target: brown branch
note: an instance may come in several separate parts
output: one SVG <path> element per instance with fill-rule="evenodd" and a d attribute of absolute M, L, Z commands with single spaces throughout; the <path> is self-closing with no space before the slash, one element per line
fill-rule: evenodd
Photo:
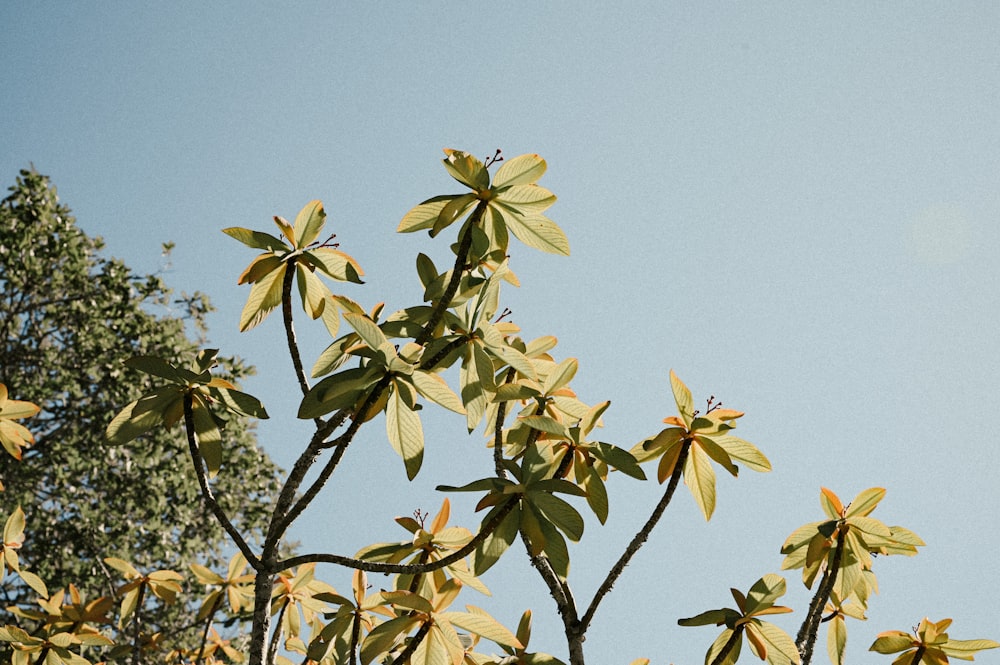
<path fill-rule="evenodd" d="M 297 343 L 293 323 L 293 311 L 291 294 L 292 286 L 297 271 L 296 258 L 287 261 L 282 286 L 282 315 L 288 348 L 298 383 L 304 396 L 309 392 L 308 378 L 305 373 Z M 322 423 L 321 419 L 317 418 L 313 420 L 319 428 Z"/>
<path fill-rule="evenodd" d="M 741 639 L 744 626 L 741 625 L 734 629 L 732 634 L 710 665 L 720 665 L 725 662 L 725 660 Z"/>
<path fill-rule="evenodd" d="M 669 504 L 682 476 L 685 463 L 689 453 L 690 441 L 684 441 L 680 453 L 664 494 L 641 529 L 636 534 L 596 592 L 580 623 L 581 633 L 585 633 L 593 619 L 599 605 L 623 572 L 625 568 L 633 557 L 645 543 Z"/>
<path fill-rule="evenodd" d="M 258 571 L 260 567 L 260 560 L 254 553 L 239 531 L 232 523 L 217 501 L 208 483 L 207 476 L 195 436 L 195 429 L 193 411 L 193 398 L 189 392 L 183 399 L 184 419 L 190 455 L 199 484 L 203 500 L 216 519 L 230 537 L 253 568 Z"/>
<path fill-rule="evenodd" d="M 796 637 L 796 646 L 799 652 L 802 665 L 809 665 L 817 636 L 822 611 L 832 592 L 842 561 L 848 527 L 842 523 L 837 539 L 832 561 L 824 573 L 816 593 L 812 599 L 805 619 Z"/>
<path fill-rule="evenodd" d="M 503 520 L 519 502 L 518 497 L 513 496 L 501 508 L 496 511 L 491 519 L 482 525 L 480 531 L 462 548 L 438 560 L 422 564 L 394 564 L 369 561 L 327 553 L 319 553 L 295 556 L 287 559 L 277 561 L 273 570 L 276 572 L 311 562 L 329 563 L 367 572 L 413 575 L 424 574 L 447 566 L 463 558 L 473 552 L 475 548 L 497 529 Z"/>

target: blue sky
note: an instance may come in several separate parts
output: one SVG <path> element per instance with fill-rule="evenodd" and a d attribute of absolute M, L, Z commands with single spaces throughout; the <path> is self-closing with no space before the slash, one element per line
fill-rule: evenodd
<path fill-rule="evenodd" d="M 105 237 L 109 251 L 143 272 L 163 269 L 176 290 L 208 292 L 219 310 L 211 319 L 211 343 L 250 359 L 261 373 L 247 388 L 264 400 L 273 418 L 259 428 L 266 450 L 287 467 L 309 433 L 294 417 L 297 392 L 276 319 L 242 336 L 236 325 L 247 292 L 235 280 L 254 254 L 218 231 L 236 225 L 271 231 L 271 215 L 291 217 L 310 199 L 323 199 L 342 249 L 359 259 L 368 284 L 342 290 L 367 306 L 384 300 L 391 311 L 420 301 L 413 259 L 419 250 L 445 262 L 448 240 L 393 233 L 400 216 L 425 197 L 461 191 L 439 164 L 444 146 L 480 154 L 539 152 L 550 166 L 541 183 L 560 197 L 549 213 L 570 236 L 572 257 L 550 257 L 515 243 L 510 264 L 523 284 L 502 294 L 526 336 L 556 335 L 559 355 L 582 361 L 574 387 L 585 402 L 613 401 L 600 438 L 627 447 L 655 432 L 674 410 L 667 377 L 673 367 L 700 399 L 712 394 L 746 413 L 738 431 L 772 458 L 774 472 L 719 479 L 719 508 L 707 526 L 688 494 L 679 493 L 660 528 L 603 605 L 585 645 L 590 662 L 700 663 L 715 632 L 676 626 L 676 619 L 729 603 L 728 587 L 746 588 L 763 573 L 779 571 L 781 542 L 799 524 L 820 519 L 818 488 L 828 486 L 846 500 L 871 485 L 889 489 L 875 517 L 914 529 L 928 544 L 915 559 L 878 558 L 880 589 L 865 623 L 851 624 L 847 662 L 870 663 L 866 649 L 877 632 L 953 616 L 955 638 L 1000 638 L 995 602 L 999 590 L 998 445 L 988 417 L 997 406 L 1000 185 L 1000 6 L 993 3 L 840 3 L 829 5 L 686 3 L 507 3 L 503 4 L 411 3 L 70 3 L 46 2 L 0 7 L 0 175 L 6 187 L 29 161 L 53 179 L 85 231 Z M 390 518 L 440 506 L 434 485 L 488 475 L 491 463 L 478 435 L 465 436 L 460 417 L 428 413 L 426 470 L 410 485 L 376 420 L 296 533 L 304 551 L 346 552 L 404 535 Z M 660 487 L 614 479 L 609 525 L 592 524 L 574 555 L 570 583 L 584 601 L 659 496 Z M 554 606 L 517 550 L 486 578 L 496 597 L 462 596 L 511 626 L 528 606 L 537 618 L 531 647 L 566 657 Z M 779 623 L 794 634 L 810 597 L 794 572 L 787 574 L 794 613 Z M 321 329 L 299 321 L 304 353 L 314 357 L 329 341 Z M 455 497 L 454 519 L 472 526 L 471 501 Z M 347 589 L 347 575 L 331 569 L 327 581 Z M 165 241 L 177 243 L 168 265 L 159 252 Z M 995 650 L 976 660 L 1000 664 Z"/>

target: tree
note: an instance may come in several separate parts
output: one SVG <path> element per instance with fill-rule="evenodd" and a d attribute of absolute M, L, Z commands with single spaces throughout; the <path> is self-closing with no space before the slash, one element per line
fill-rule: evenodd
<path fill-rule="evenodd" d="M 553 358 L 554 337 L 525 339 L 500 309 L 500 282 L 516 280 L 509 266 L 509 235 L 540 251 L 569 254 L 567 237 L 544 213 L 556 197 L 537 183 L 547 166 L 537 154 L 504 161 L 499 151 L 485 163 L 464 152 L 447 150 L 444 168 L 471 192 L 430 198 L 403 215 L 399 232 L 428 231 L 434 238 L 458 223 L 452 267 L 441 270 L 423 253 L 416 258 L 425 302 L 383 317 L 381 304 L 368 311 L 349 298 L 330 292 L 327 281 L 361 281 L 361 266 L 324 236 L 326 214 L 320 201 L 309 202 L 291 222 L 275 216 L 279 234 L 234 227 L 223 231 L 259 253 L 238 279 L 251 287 L 239 328 L 249 331 L 280 308 L 288 352 L 303 396 L 296 415 L 315 427 L 277 495 L 262 544 L 252 544 L 215 492 L 234 465 L 222 423 L 233 415 L 267 417 L 262 404 L 216 372 L 216 350 L 203 350 L 192 363 L 148 355 L 132 356 L 125 365 L 155 379 L 152 388 L 122 408 L 106 428 L 110 443 L 122 446 L 152 431 L 181 429 L 206 506 L 240 549 L 223 574 L 188 561 L 208 593 L 196 616 L 204 625 L 202 644 L 166 655 L 183 663 L 242 661 L 244 654 L 216 630 L 217 616 L 240 620 L 249 608 L 249 663 L 294 662 L 279 653 L 280 646 L 303 662 L 320 664 L 537 665 L 562 661 L 529 650 L 531 611 L 513 632 L 476 606 L 454 607 L 464 588 L 481 589 L 480 577 L 520 540 L 562 620 L 571 665 L 585 663 L 583 644 L 599 606 L 658 523 L 683 479 L 707 521 L 715 508 L 715 465 L 736 476 L 741 466 L 764 473 L 772 464 L 756 446 L 732 433 L 743 414 L 708 398 L 703 411 L 676 373 L 669 374 L 674 401 L 664 429 L 626 450 L 594 438 L 609 403 L 584 404 L 571 389 L 579 361 Z M 425 443 L 420 413 L 424 406 L 454 411 L 468 433 L 484 428 L 494 471 L 491 476 L 437 488 L 444 492 L 476 492 L 482 516 L 476 529 L 452 526 L 448 499 L 433 519 L 421 513 L 395 520 L 408 534 L 405 539 L 369 545 L 354 555 L 321 552 L 288 556 L 280 550 L 289 528 L 333 478 L 361 428 L 383 413 L 386 436 L 411 480 L 421 471 Z M 745 592 L 731 590 L 736 607 L 709 610 L 679 623 L 726 626 L 707 651 L 706 665 L 732 665 L 740 655 L 744 636 L 753 654 L 772 665 L 810 662 L 819 623 L 830 619 L 828 646 L 832 662 L 842 665 L 846 617 L 862 617 L 874 585 L 874 555 L 913 555 L 923 543 L 915 533 L 869 517 L 887 492 L 873 487 L 845 506 L 830 489 L 819 493 L 825 518 L 796 529 L 783 545 L 784 569 L 802 569 L 807 588 L 819 582 L 796 639 L 763 617 L 792 611 L 776 603 L 787 587 L 781 575 L 765 574 Z M 82 601 L 44 600 L 48 614 L 18 613 L 24 624 L 0 629 L 0 639 L 40 663 L 44 657 L 67 663 L 113 639 L 138 663 L 144 652 L 140 616 L 159 599 L 167 602 L 178 593 L 180 573 L 168 570 L 142 571 L 123 560 L 107 559 L 127 580 L 116 592 L 120 631 L 98 629 L 110 610 L 80 621 Z M 655 461 L 663 496 L 586 603 L 578 602 L 570 584 L 570 545 L 584 536 L 583 504 L 603 522 L 610 511 L 605 481 L 612 469 L 645 481 L 642 464 Z M 946 621 L 922 624 L 915 637 L 893 631 L 879 635 L 871 649 L 884 653 L 904 652 L 898 664 L 944 663 L 1000 644 L 987 640 L 949 640 Z M 307 372 L 294 335 L 293 302 L 298 299 L 311 319 L 321 319 L 334 340 Z M 319 562 L 351 569 L 351 592 L 342 593 L 314 576 Z M 24 538 L 24 517 L 15 512 L 5 539 L 5 557 Z M 0 423 L 31 418 L 31 404 L 0 405 Z M 391 588 L 371 591 L 367 573 L 393 574 Z M 9 425 L 12 447 L 22 447 L 28 430 Z M 14 557 L 9 569 L 26 580 L 31 576 Z M 505 655 L 485 654 L 489 641 Z"/>
<path fill-rule="evenodd" d="M 103 429 L 118 407 L 140 395 L 144 388 L 129 378 L 119 359 L 139 353 L 172 357 L 192 355 L 202 340 L 210 302 L 200 294 L 175 298 L 159 276 L 135 274 L 123 261 L 101 257 L 102 240 L 84 234 L 45 176 L 24 169 L 0 206 L 0 382 L 16 387 L 19 398 L 41 405 L 41 413 L 31 420 L 34 443 L 21 454 L 0 456 L 4 506 L 23 506 L 33 534 L 21 550 L 22 561 L 56 589 L 74 583 L 85 596 L 108 595 L 114 586 L 114 571 L 102 563 L 102 557 L 115 556 L 149 569 L 173 565 L 179 557 L 218 565 L 228 549 L 224 532 L 200 510 L 198 482 L 175 460 L 186 452 L 171 433 L 156 431 L 120 447 L 107 444 Z M 227 426 L 229 460 L 256 470 L 245 478 L 220 478 L 215 492 L 245 533 L 260 535 L 269 498 L 276 488 L 277 469 L 258 447 L 246 422 L 235 418 Z M 8 577 L 2 587 L 5 605 L 25 604 L 32 590 Z M 236 359 L 226 359 L 232 381 L 249 374 L 253 369 Z M 160 628 L 171 629 L 166 614 Z"/>

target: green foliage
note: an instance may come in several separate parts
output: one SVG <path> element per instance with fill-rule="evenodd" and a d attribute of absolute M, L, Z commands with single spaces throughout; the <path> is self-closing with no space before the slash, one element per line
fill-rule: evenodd
<path fill-rule="evenodd" d="M 965 640 L 952 640 L 946 631 L 952 623 L 952 619 L 944 619 L 935 623 L 924 617 L 911 635 L 902 631 L 888 631 L 880 633 L 869 650 L 884 654 L 902 653 L 893 661 L 893 665 L 917 665 L 922 662 L 928 665 L 948 665 L 949 657 L 972 661 L 976 652 L 1000 647 L 1000 643 L 988 639 Z"/>
<path fill-rule="evenodd" d="M 160 437 L 167 442 L 181 423 L 205 508 L 229 535 L 239 552 L 227 562 L 179 557 L 204 591 L 199 601 L 185 596 L 184 577 L 172 569 L 112 556 L 102 560 L 126 579 L 108 595 L 86 604 L 74 586 L 39 601 L 42 611 L 14 605 L 14 623 L 0 630 L 18 665 L 36 662 L 86 664 L 98 659 L 160 662 L 349 665 L 562 665 L 553 655 L 528 651 L 532 612 L 512 632 L 478 606 L 454 607 L 465 588 L 490 595 L 479 577 L 521 540 L 530 562 L 553 599 L 563 626 L 571 665 L 584 665 L 583 644 L 599 606 L 658 523 L 683 478 L 707 521 L 717 505 L 714 462 L 736 477 L 741 465 L 763 473 L 772 465 L 757 447 L 731 433 L 742 414 L 709 397 L 704 414 L 694 408 L 692 393 L 673 371 L 669 379 L 678 414 L 663 420 L 669 426 L 626 451 L 595 435 L 611 403 L 586 404 L 571 387 L 581 363 L 549 355 L 557 343 L 551 335 L 526 340 L 500 307 L 500 286 L 519 283 L 509 267 L 509 235 L 541 251 L 569 254 L 568 242 L 557 224 L 543 215 L 556 197 L 537 183 L 547 167 L 538 155 L 522 155 L 489 172 L 502 158 L 499 151 L 485 163 L 465 152 L 446 149 L 445 170 L 472 192 L 433 197 L 411 209 L 400 222 L 399 232 L 427 231 L 434 238 L 457 226 L 453 267 L 442 271 L 423 253 L 415 263 L 425 302 L 385 315 L 381 303 L 368 310 L 348 297 L 332 293 L 316 273 L 336 281 L 360 282 L 361 267 L 328 239 L 318 242 L 327 217 L 320 201 L 310 201 L 292 223 L 275 216 L 281 237 L 235 226 L 224 233 L 261 252 L 238 279 L 252 286 L 239 328 L 249 331 L 278 307 L 302 396 L 296 415 L 315 428 L 269 506 L 266 534 L 254 541 L 248 506 L 235 507 L 218 500 L 235 480 L 255 498 L 240 451 L 242 417 L 268 418 L 260 401 L 238 390 L 234 379 L 247 371 L 236 360 L 223 361 L 229 375 L 213 375 L 217 350 L 196 352 L 172 336 L 160 352 L 119 344 L 125 367 L 153 377 L 152 387 L 142 378 L 104 419 L 109 455 Z M 736 607 L 710 610 L 678 622 L 683 626 L 724 626 L 706 654 L 706 665 L 735 665 L 745 639 L 754 655 L 771 665 L 808 664 L 820 621 L 829 620 L 828 649 L 833 664 L 842 665 L 847 636 L 845 617 L 862 619 L 875 583 L 873 554 L 915 554 L 922 541 L 906 528 L 887 526 L 869 516 L 886 494 L 882 488 L 867 489 L 846 506 L 824 487 L 820 501 L 827 518 L 795 530 L 782 547 L 785 569 L 802 568 L 804 585 L 817 588 L 795 640 L 764 618 L 792 611 L 774 603 L 785 594 L 786 581 L 775 573 L 762 576 L 746 593 L 731 589 Z M 286 556 L 288 529 L 326 487 L 363 426 L 383 413 L 388 444 L 400 455 L 408 479 L 420 474 L 426 445 L 419 413 L 433 404 L 449 411 L 469 434 L 484 424 L 494 473 L 468 482 L 438 486 L 439 491 L 478 492 L 479 529 L 451 526 L 451 504 L 446 498 L 434 518 L 419 511 L 396 520 L 407 538 L 365 546 L 352 557 L 331 552 Z M 607 479 L 613 469 L 638 482 L 647 478 L 640 464 L 655 460 L 664 495 L 585 605 L 578 604 L 570 583 L 572 545 L 585 536 L 584 502 L 603 524 L 610 514 Z M 897 664 L 915 665 L 922 659 L 938 665 L 999 644 L 987 640 L 951 641 L 944 632 L 948 622 L 925 622 L 913 637 L 896 632 L 882 633 L 871 648 L 884 653 L 904 652 Z M 29 460 L 45 437 L 12 420 L 36 415 L 31 403 L 8 400 L 5 388 L 0 398 L 0 422 L 9 459 Z M 293 283 L 309 319 L 322 319 L 332 341 L 305 373 L 293 327 Z M 47 595 L 41 578 L 35 586 L 17 553 L 36 531 L 19 508 L 8 518 L 4 536 L 5 573 Z M 144 625 L 170 605 L 186 607 L 201 639 L 186 641 Z M 316 576 L 319 562 L 351 569 L 351 591 L 342 593 Z M 394 575 L 388 587 L 373 591 L 367 573 Z M 502 650 L 502 657 L 480 652 L 488 642 Z M 100 389 L 114 390 L 126 381 L 110 381 Z M 197 325 L 200 312 L 187 312 Z"/>
<path fill-rule="evenodd" d="M 786 665 L 790 663 L 799 663 L 799 655 L 790 636 L 773 624 L 763 621 L 758 617 L 791 612 L 791 608 L 774 605 L 775 601 L 785 594 L 786 581 L 778 575 L 768 574 L 760 578 L 745 595 L 736 589 L 730 590 L 737 607 L 706 611 L 697 616 L 677 621 L 681 626 L 726 625 L 725 629 L 708 650 L 705 661 L 706 665 L 731 665 L 737 661 L 741 650 L 742 637 L 746 637 L 753 654 L 772 665 Z"/>
<path fill-rule="evenodd" d="M 184 461 L 188 454 L 184 440 L 164 430 L 151 431 L 124 445 L 106 442 L 103 431 L 116 411 L 149 390 L 122 361 L 132 356 L 154 356 L 185 364 L 195 354 L 211 304 L 200 294 L 174 296 L 157 275 L 138 274 L 121 261 L 102 256 L 103 240 L 86 236 L 45 176 L 25 169 L 0 205 L 0 378 L 13 396 L 41 407 L 31 421 L 19 420 L 30 411 L 9 398 L 0 408 L 0 431 L 6 452 L 0 451 L 3 519 L 20 505 L 27 517 L 29 536 L 18 552 L 22 566 L 44 580 L 50 590 L 66 589 L 73 583 L 86 598 L 109 594 L 109 575 L 102 559 L 108 555 L 127 560 L 141 569 L 164 569 L 196 560 L 213 568 L 225 564 L 221 552 L 228 542 L 222 529 L 204 514 L 198 484 Z M 240 529 L 251 538 L 262 537 L 266 506 L 277 487 L 277 469 L 256 444 L 245 420 L 234 416 L 226 426 L 226 464 L 255 470 L 239 477 L 219 477 L 217 495 Z M 4 606 L 0 607 L 0 625 L 7 623 L 6 606 L 34 606 L 35 590 L 24 583 L 23 575 L 3 579 Z M 189 622 L 185 606 L 147 613 L 146 629 L 171 631 Z M 235 385 L 253 370 L 238 359 L 224 358 L 225 379 Z M 30 428 L 33 445 L 11 447 L 11 431 L 26 444 L 21 425 Z M 190 630 L 177 639 L 200 639 Z"/>

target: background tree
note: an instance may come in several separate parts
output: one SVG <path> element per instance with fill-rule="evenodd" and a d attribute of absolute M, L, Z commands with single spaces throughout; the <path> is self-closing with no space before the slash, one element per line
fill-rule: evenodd
<path fill-rule="evenodd" d="M 53 591 L 73 583 L 88 597 L 107 595 L 121 581 L 101 562 L 105 556 L 119 557 L 147 570 L 173 566 L 179 561 L 199 561 L 211 567 L 225 560 L 226 539 L 219 525 L 203 510 L 197 482 L 187 467 L 185 441 L 166 431 L 153 432 L 124 446 L 109 446 L 103 433 L 116 410 L 143 391 L 134 381 L 125 381 L 121 358 L 144 353 L 175 358 L 189 356 L 203 339 L 210 302 L 201 294 L 174 296 L 158 275 L 138 275 L 120 260 L 101 257 L 102 240 L 85 235 L 46 177 L 33 170 L 23 170 L 0 208 L 0 382 L 17 388 L 16 398 L 36 403 L 43 409 L 30 423 L 36 440 L 19 461 L 7 454 L 0 456 L 0 479 L 5 487 L 3 506 L 23 506 L 33 533 L 19 553 L 26 566 L 40 575 Z M 249 426 L 235 417 L 226 426 L 228 460 L 254 471 L 218 479 L 216 495 L 242 531 L 255 539 L 279 470 L 257 446 Z M 33 593 L 9 575 L 0 587 L 3 608 L 21 602 Z M 251 374 L 254 369 L 236 359 L 225 359 L 232 381 Z M 167 628 L 179 616 L 176 611 L 148 619 Z"/>

